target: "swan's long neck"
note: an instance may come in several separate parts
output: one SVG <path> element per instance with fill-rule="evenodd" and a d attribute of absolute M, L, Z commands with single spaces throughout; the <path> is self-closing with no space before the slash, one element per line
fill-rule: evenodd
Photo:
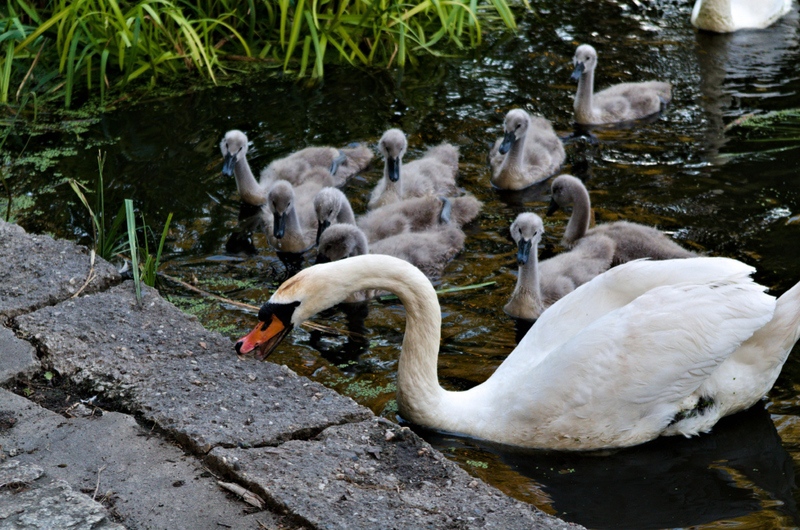
<path fill-rule="evenodd" d="M 447 392 L 438 384 L 437 365 L 441 328 L 441 315 L 437 296 L 431 283 L 419 270 L 402 260 L 388 256 L 379 256 L 380 262 L 376 266 L 376 259 L 379 255 L 353 257 L 327 264 L 314 266 L 299 273 L 286 283 L 302 280 L 306 273 L 314 274 L 313 283 L 308 290 L 320 300 L 309 310 L 308 319 L 315 313 L 340 302 L 354 292 L 372 289 L 386 290 L 398 296 L 406 310 L 407 318 L 397 377 L 397 401 L 400 414 L 409 421 L 433 427 L 441 426 L 441 413 L 442 399 Z M 279 297 L 283 287 L 274 296 Z"/>
<path fill-rule="evenodd" d="M 351 206 L 348 201 L 345 199 L 340 202 L 340 208 L 336 218 L 337 223 L 344 224 L 356 225 L 354 213 Z"/>
<path fill-rule="evenodd" d="M 725 32 L 734 31 L 736 28 L 733 20 L 730 0 L 697 0 L 692 12 L 692 21 L 697 27 L 708 30 L 720 32 Z"/>
<path fill-rule="evenodd" d="M 573 198 L 573 210 L 565 231 L 563 238 L 564 244 L 571 245 L 585 235 L 589 227 L 591 212 L 591 205 L 589 195 L 585 188 L 581 186 L 574 189 Z"/>
<path fill-rule="evenodd" d="M 537 242 L 534 242 L 527 262 L 519 268 L 518 279 L 514 294 L 524 305 L 539 314 L 545 309 L 542 297 L 538 264 L 538 255 Z"/>
<path fill-rule="evenodd" d="M 583 72 L 579 79 L 577 91 L 574 102 L 574 107 L 576 118 L 579 123 L 595 123 L 600 120 L 596 119 L 593 103 L 593 83 L 594 69 Z"/>
<path fill-rule="evenodd" d="M 245 155 L 238 157 L 234 169 L 234 174 L 237 187 L 241 200 L 248 204 L 259 205 L 266 203 L 267 199 L 267 192 L 256 180 Z"/>
<path fill-rule="evenodd" d="M 504 162 L 505 168 L 508 171 L 519 173 L 523 171 L 524 148 L 527 131 L 521 135 L 523 136 L 516 139 L 507 154 Z"/>

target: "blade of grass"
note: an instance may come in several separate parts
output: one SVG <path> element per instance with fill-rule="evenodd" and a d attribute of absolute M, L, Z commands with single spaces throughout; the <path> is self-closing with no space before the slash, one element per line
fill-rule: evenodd
<path fill-rule="evenodd" d="M 138 246 L 136 236 L 135 219 L 133 207 L 133 203 L 131 199 L 124 199 L 127 223 L 128 239 L 132 266 L 132 271 L 134 278 L 136 297 L 140 305 L 142 300 L 141 294 L 141 290 L 139 274 L 138 257 Z"/>

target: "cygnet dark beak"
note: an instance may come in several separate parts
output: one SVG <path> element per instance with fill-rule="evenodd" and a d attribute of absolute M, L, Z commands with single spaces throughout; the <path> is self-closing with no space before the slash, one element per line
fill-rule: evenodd
<path fill-rule="evenodd" d="M 579 81 L 581 76 L 585 70 L 585 66 L 583 62 L 576 62 L 575 68 L 570 78 L 571 81 Z"/>
<path fill-rule="evenodd" d="M 516 140 L 516 136 L 514 131 L 506 132 L 502 143 L 499 148 L 499 153 L 505 155 L 513 146 Z"/>
<path fill-rule="evenodd" d="M 397 182 L 400 177 L 400 157 L 390 157 L 386 159 L 387 170 L 388 176 L 391 182 Z"/>
<path fill-rule="evenodd" d="M 529 256 L 532 246 L 532 239 L 526 239 L 522 238 L 518 243 L 517 263 L 521 266 L 526 264 L 528 262 Z"/>
<path fill-rule="evenodd" d="M 284 236 L 285 230 L 286 216 L 286 212 L 282 213 L 274 213 L 273 230 L 273 234 L 275 238 L 280 239 Z"/>
<path fill-rule="evenodd" d="M 328 228 L 329 227 L 331 223 L 327 220 L 322 220 L 324 221 L 319 221 L 318 226 L 318 228 L 316 236 L 316 244 L 319 245 L 321 235 L 323 234 L 324 230 Z"/>
<path fill-rule="evenodd" d="M 228 152 L 230 153 L 225 154 L 223 163 L 222 174 L 227 177 L 234 176 L 234 168 L 237 161 L 237 157 L 238 153 L 232 153 Z"/>

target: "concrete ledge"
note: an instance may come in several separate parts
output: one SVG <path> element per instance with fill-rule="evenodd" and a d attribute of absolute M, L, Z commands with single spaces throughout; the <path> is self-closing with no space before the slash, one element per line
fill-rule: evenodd
<path fill-rule="evenodd" d="M 130 415 L 111 413 L 69 419 L 39 407 L 22 397 L 0 390 L 0 413 L 14 419 L 0 424 L 0 443 L 6 455 L 13 457 L 7 462 L 25 468 L 35 466 L 48 481 L 61 481 L 76 489 L 103 500 L 112 507 L 114 514 L 128 523 L 131 528 L 216 530 L 220 528 L 252 529 L 258 527 L 252 516 L 248 516 L 244 505 L 219 487 L 216 480 L 196 458 L 186 455 L 181 449 L 142 429 Z M 258 520 L 272 528 L 289 522 L 283 516 L 262 510 L 255 514 Z M 74 528 L 54 522 L 33 528 Z M 0 483 L 3 479 L 2 469 L 0 465 Z M 3 501 L 0 496 L 0 514 Z M 15 528 L 30 528 L 23 525 Z M 0 528 L 4 528 L 0 518 Z"/>
<path fill-rule="evenodd" d="M 0 481 L 3 485 L 0 495 L 0 529 L 51 528 L 78 530 L 125 530 L 124 526 L 111 521 L 107 510 L 99 503 L 87 496 L 73 490 L 67 482 L 60 480 L 47 480 L 41 467 L 13 460 L 0 464 Z"/>
<path fill-rule="evenodd" d="M 206 460 L 266 495 L 274 506 L 293 513 L 314 528 L 337 529 L 392 529 L 425 528 L 570 529 L 581 528 L 548 515 L 527 504 L 508 497 L 462 470 L 410 430 L 377 417 L 369 421 L 332 427 L 313 440 L 288 442 L 274 448 L 232 449 L 215 448 Z"/>
<path fill-rule="evenodd" d="M 109 263 L 98 257 L 92 268 L 89 250 L 66 240 L 55 240 L 49 236 L 27 235 L 21 227 L 0 220 L 0 324 L 5 319 L 68 299 L 86 285 L 82 292 L 89 293 L 104 289 L 121 280 L 119 274 Z M 91 281 L 85 283 L 91 272 Z"/>
<path fill-rule="evenodd" d="M 352 400 L 275 364 L 238 359 L 230 340 L 217 333 L 205 330 L 195 317 L 187 315 L 159 296 L 156 290 L 145 288 L 142 308 L 137 305 L 132 282 L 127 281 L 104 292 L 67 301 L 14 319 L 19 331 L 33 338 L 39 346 L 43 364 L 78 383 L 85 383 L 108 398 L 121 400 L 125 408 L 140 413 L 196 451 L 204 453 L 219 445 L 229 447 L 275 445 L 287 440 L 312 436 L 333 425 L 366 419 L 373 413 Z"/>
<path fill-rule="evenodd" d="M 36 350 L 31 344 L 17 338 L 11 330 L 0 326 L 0 384 L 4 384 L 19 375 L 23 375 L 30 376 L 41 368 L 41 366 L 36 355 Z"/>

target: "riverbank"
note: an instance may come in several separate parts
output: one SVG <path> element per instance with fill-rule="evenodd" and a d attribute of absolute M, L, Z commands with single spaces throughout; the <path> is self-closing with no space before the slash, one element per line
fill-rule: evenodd
<path fill-rule="evenodd" d="M 351 528 L 460 528 L 549 529 L 578 528 L 509 497 L 465 472 L 410 430 L 376 416 L 370 410 L 282 366 L 236 357 L 229 339 L 203 328 L 197 319 L 178 310 L 152 289 L 144 288 L 141 307 L 136 301 L 132 281 L 123 281 L 113 267 L 99 258 L 92 265 L 89 251 L 70 242 L 25 233 L 20 227 L 0 221 L 0 451 L 0 528 L 176 529 Z"/>

